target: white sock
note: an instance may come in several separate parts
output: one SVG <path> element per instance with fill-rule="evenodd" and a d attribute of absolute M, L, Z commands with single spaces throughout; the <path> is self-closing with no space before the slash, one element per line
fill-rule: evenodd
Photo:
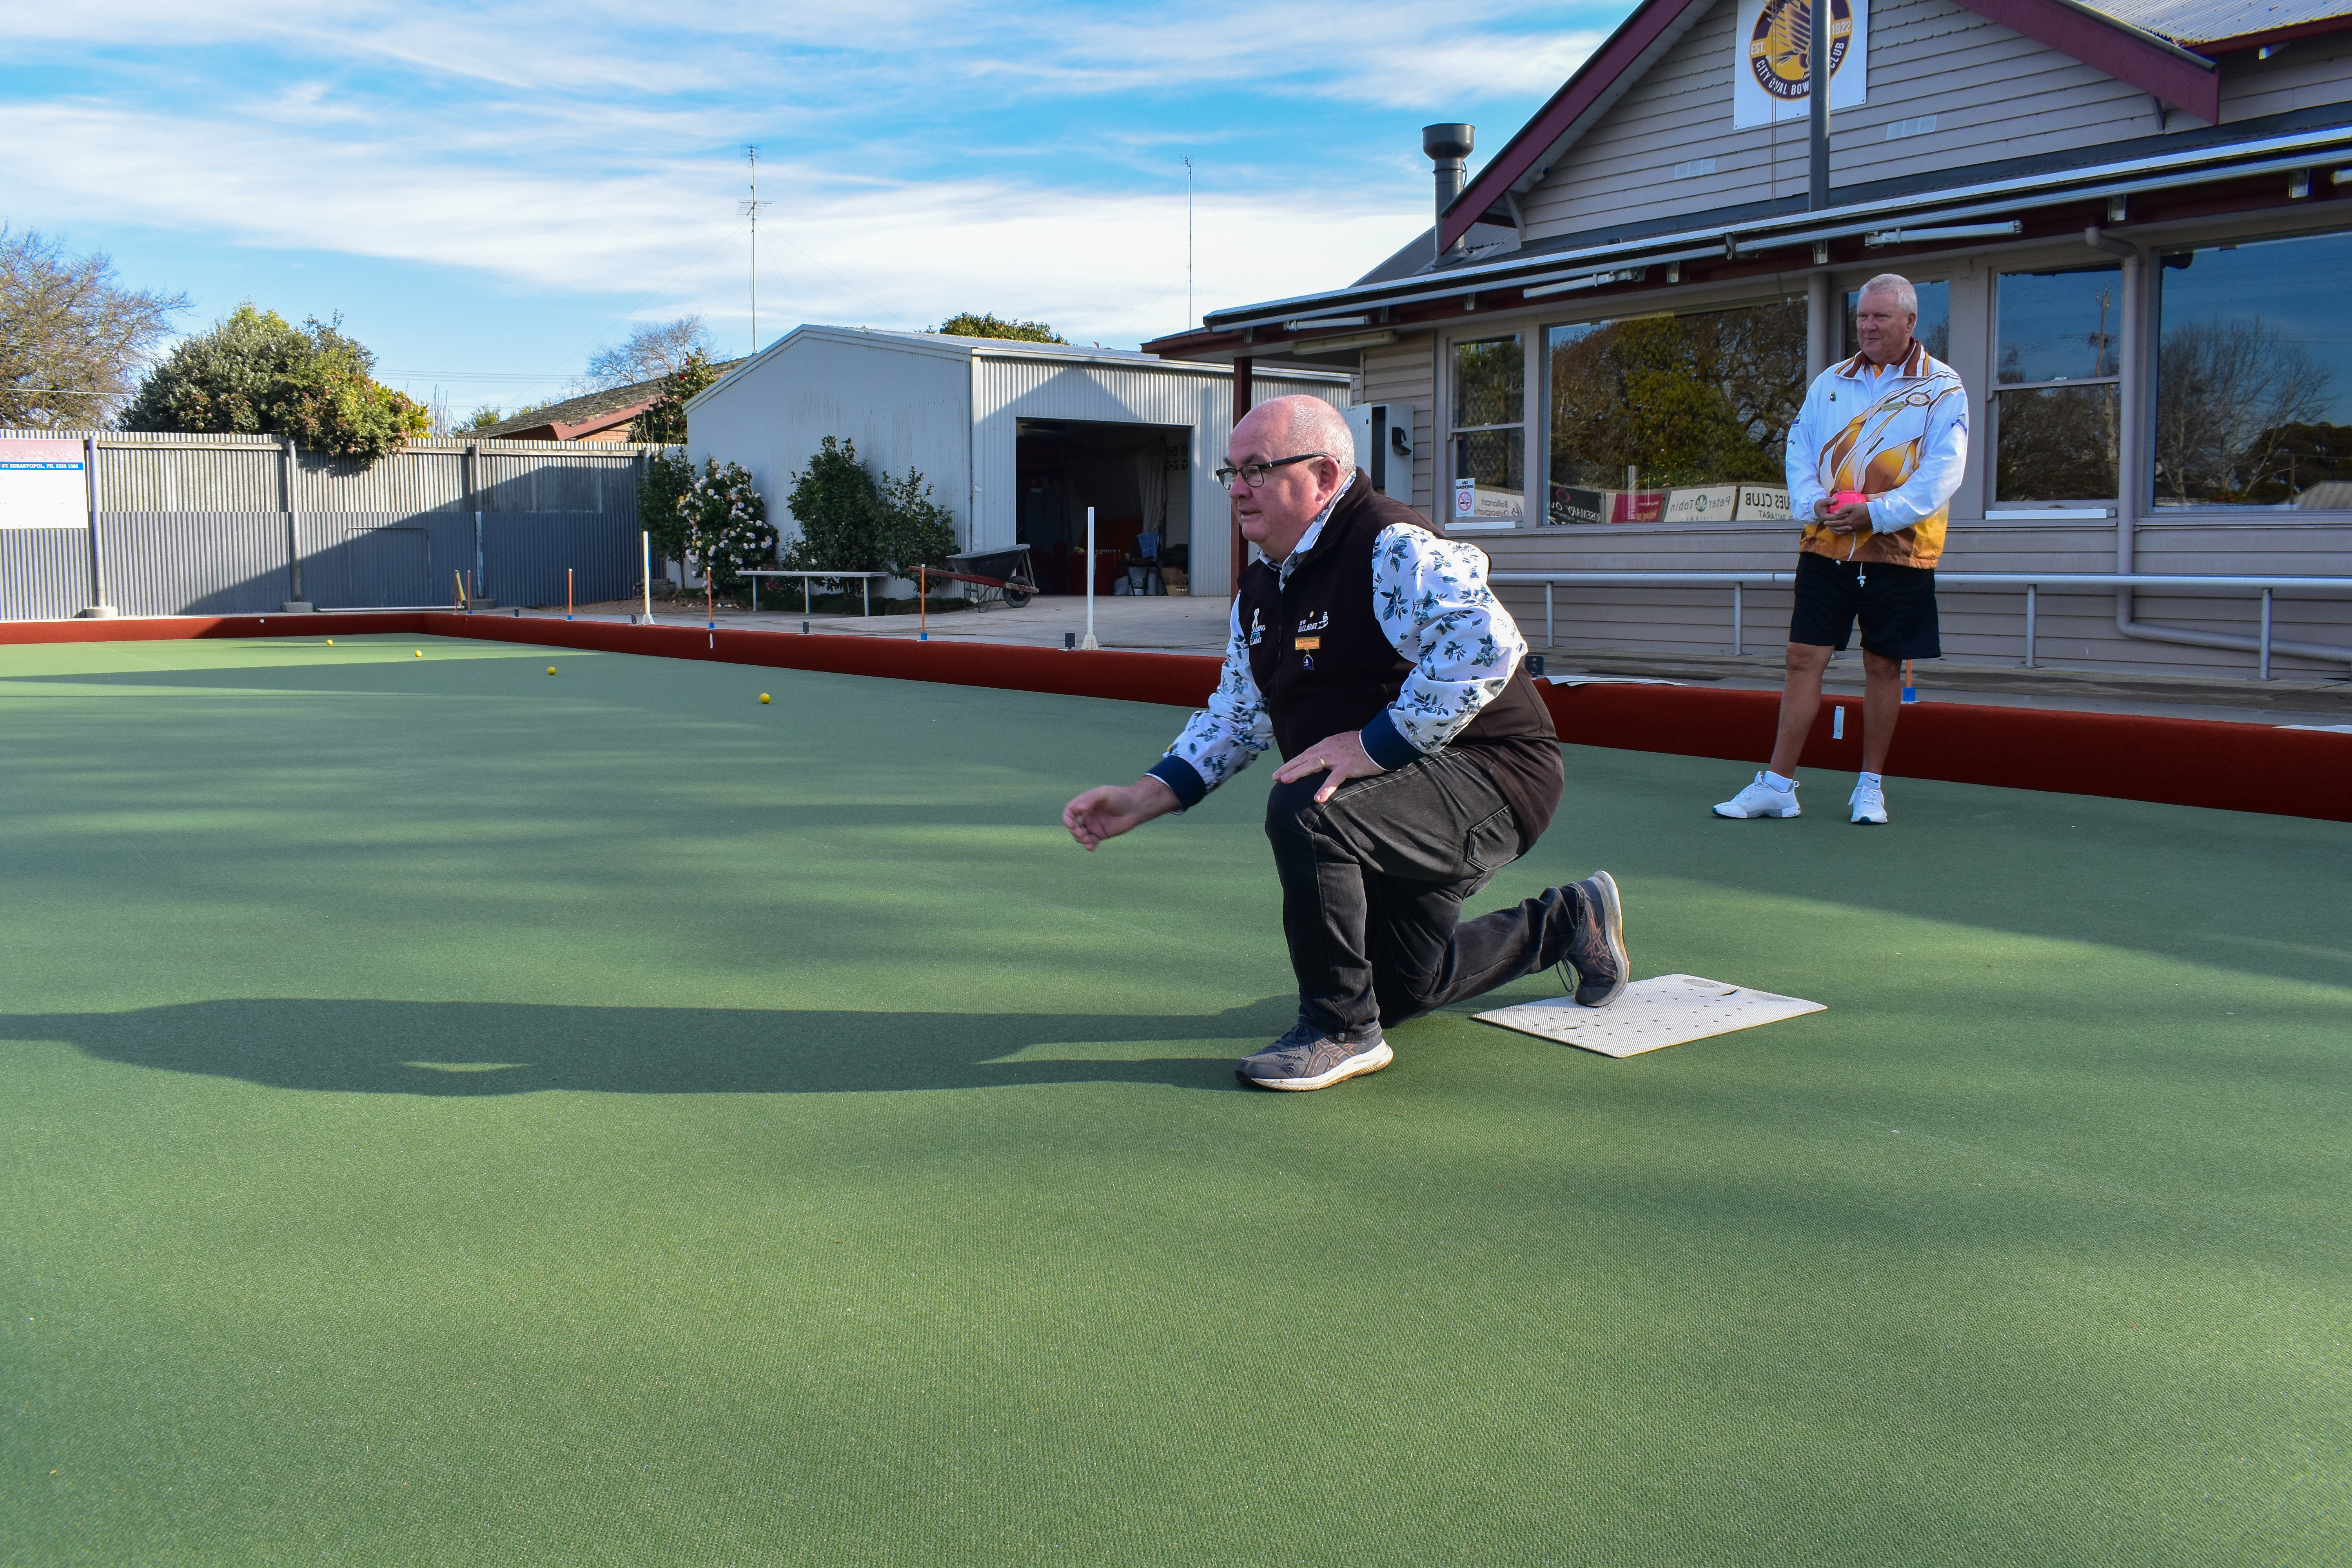
<path fill-rule="evenodd" d="M 1768 769 L 1762 774 L 1767 786 L 1776 791 L 1785 793 L 1793 789 L 1795 781 L 1791 778 L 1784 777 Z"/>
<path fill-rule="evenodd" d="M 1864 771 L 1859 776 L 1860 784 L 1874 789 L 1883 789 L 1882 774 Z"/>

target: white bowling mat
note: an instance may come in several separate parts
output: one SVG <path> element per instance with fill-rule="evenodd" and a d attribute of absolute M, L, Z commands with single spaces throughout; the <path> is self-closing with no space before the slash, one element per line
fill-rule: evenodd
<path fill-rule="evenodd" d="M 1827 1009 L 1825 1005 L 1678 973 L 1632 983 L 1615 1003 L 1601 1010 L 1579 1006 L 1568 996 L 1475 1014 L 1477 1019 L 1618 1058 Z"/>

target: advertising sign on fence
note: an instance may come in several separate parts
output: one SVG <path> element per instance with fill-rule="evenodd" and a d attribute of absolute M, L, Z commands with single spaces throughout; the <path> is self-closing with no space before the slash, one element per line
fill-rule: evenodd
<path fill-rule="evenodd" d="M 89 517 L 83 446 L 79 441 L 39 438 L 0 437 L 0 529 L 40 529 L 87 528 Z"/>

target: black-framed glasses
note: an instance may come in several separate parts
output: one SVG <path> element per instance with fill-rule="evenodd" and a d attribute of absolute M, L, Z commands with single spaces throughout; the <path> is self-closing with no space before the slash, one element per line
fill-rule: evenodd
<path fill-rule="evenodd" d="M 1263 486 L 1272 470 L 1301 462 L 1330 456 L 1322 452 L 1310 452 L 1271 461 L 1244 463 L 1237 467 L 1220 467 L 1213 471 L 1222 487 L 1230 489 L 1236 477 L 1254 490 Z"/>

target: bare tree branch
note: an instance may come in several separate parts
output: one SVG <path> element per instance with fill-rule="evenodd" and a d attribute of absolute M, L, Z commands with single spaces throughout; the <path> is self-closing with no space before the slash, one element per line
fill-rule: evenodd
<path fill-rule="evenodd" d="M 169 329 L 169 316 L 187 308 L 186 295 L 129 289 L 116 281 L 110 258 L 95 252 L 75 258 L 32 230 L 16 234 L 0 225 L 0 425 L 38 427 L 94 426 L 107 423 L 128 395 L 132 383 Z"/>

